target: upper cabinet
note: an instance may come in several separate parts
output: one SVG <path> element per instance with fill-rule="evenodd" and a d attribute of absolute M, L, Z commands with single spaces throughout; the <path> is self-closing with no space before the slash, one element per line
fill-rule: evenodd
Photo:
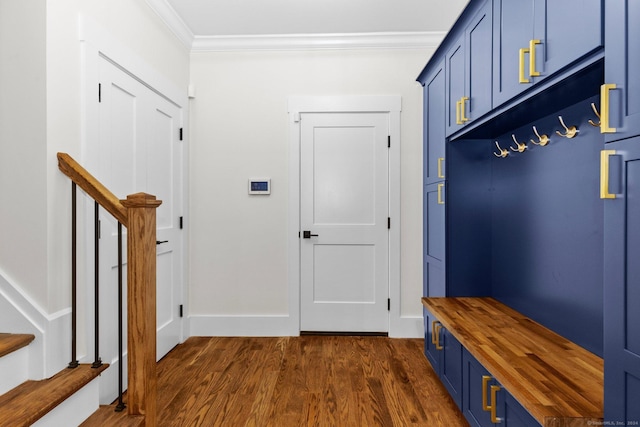
<path fill-rule="evenodd" d="M 540 81 L 603 46 L 602 19 L 602 0 L 567 0 L 551 2 L 544 0 L 494 0 L 493 18 L 494 22 L 493 46 L 494 50 L 493 106 L 498 106 Z"/>
<path fill-rule="evenodd" d="M 435 182 L 442 181 L 445 177 L 445 111 L 443 107 L 445 104 L 445 77 L 444 60 L 426 77 L 424 84 L 423 98 L 424 106 L 423 136 L 424 142 L 423 147 L 424 163 L 424 185 L 431 184 Z"/>
<path fill-rule="evenodd" d="M 640 66 L 640 4 L 637 0 L 606 0 L 606 33 L 607 47 L 605 61 L 605 84 L 601 89 L 601 132 L 605 133 L 605 141 L 609 142 L 634 136 L 640 135 L 640 80 L 635 73 Z"/>
<path fill-rule="evenodd" d="M 492 92 L 491 88 L 492 80 L 492 1 L 487 1 L 471 19 L 464 32 L 453 44 L 446 56 L 447 84 L 447 115 L 446 120 L 448 136 L 492 109 Z"/>

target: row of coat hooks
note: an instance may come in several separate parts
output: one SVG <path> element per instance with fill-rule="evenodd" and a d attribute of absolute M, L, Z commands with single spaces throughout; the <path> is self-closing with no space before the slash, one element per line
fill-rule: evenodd
<path fill-rule="evenodd" d="M 515 147 L 511 145 L 509 147 L 510 151 L 501 147 L 497 141 L 494 142 L 499 152 L 492 153 L 499 158 L 505 158 L 512 152 L 522 153 L 529 148 L 528 147 L 526 142 L 519 142 L 514 134 L 512 134 L 512 139 L 515 144 Z M 556 134 L 567 139 L 573 139 L 579 132 L 578 126 L 567 126 L 563 120 L 562 116 L 558 116 L 559 121 L 564 129 L 564 134 L 556 129 Z M 531 138 L 530 142 L 535 145 L 544 146 L 548 145 L 550 141 L 550 137 L 545 134 L 540 134 L 535 126 L 533 126 L 533 131 L 538 140 L 536 141 Z M 600 127 L 600 115 L 594 103 L 590 103 L 595 115 L 599 118 L 597 123 L 592 120 L 587 121 L 594 127 Z"/>

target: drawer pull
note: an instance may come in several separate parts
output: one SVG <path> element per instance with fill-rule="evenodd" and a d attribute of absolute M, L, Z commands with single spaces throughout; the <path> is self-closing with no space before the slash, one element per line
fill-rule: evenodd
<path fill-rule="evenodd" d="M 601 118 L 600 133 L 615 133 L 618 129 L 609 127 L 610 119 L 610 90 L 616 89 L 616 84 L 603 84 L 601 87 Z"/>
<path fill-rule="evenodd" d="M 530 52 L 528 48 L 521 48 L 519 51 L 519 83 L 523 84 L 527 83 L 531 82 L 525 77 L 525 54 Z"/>
<path fill-rule="evenodd" d="M 501 390 L 501 387 L 496 385 L 492 385 L 491 388 L 491 404 L 490 408 L 491 420 L 492 423 L 497 424 L 502 422 L 501 418 L 497 417 L 497 405 L 496 398 L 497 392 Z"/>
<path fill-rule="evenodd" d="M 444 347 L 440 344 L 440 332 L 442 328 L 442 324 L 437 320 L 432 322 L 432 342 L 435 346 L 436 350 L 443 350 Z"/>
<path fill-rule="evenodd" d="M 456 103 L 456 124 L 460 125 L 463 124 L 460 117 L 461 104 L 461 100 L 458 100 Z"/>
<path fill-rule="evenodd" d="M 442 168 L 442 162 L 445 160 L 443 159 L 445 158 L 442 157 L 438 158 L 437 164 L 438 178 L 445 178 Z"/>
<path fill-rule="evenodd" d="M 461 124 L 463 124 L 470 120 L 465 115 L 465 111 L 466 109 L 465 104 L 469 99 L 469 98 L 465 96 L 461 98 L 460 103 L 460 118 Z"/>
<path fill-rule="evenodd" d="M 485 411 L 490 411 L 492 407 L 488 405 L 488 396 L 487 398 L 488 390 L 488 386 L 489 380 L 490 382 L 492 378 L 493 377 L 484 375 L 483 377 L 482 375 L 482 409 Z"/>
<path fill-rule="evenodd" d="M 443 192 L 444 184 L 445 183 L 439 183 L 437 186 L 437 204 L 442 205 L 446 204 L 445 203 L 442 192 Z"/>
<path fill-rule="evenodd" d="M 609 157 L 616 154 L 616 150 L 601 150 L 601 165 L 600 188 L 600 199 L 616 199 L 616 194 L 609 193 Z"/>
<path fill-rule="evenodd" d="M 532 77 L 541 76 L 540 72 L 535 70 L 536 62 L 536 54 L 535 45 L 540 44 L 541 44 L 541 41 L 536 39 L 532 39 L 534 40 L 530 40 L 529 48 L 530 56 L 530 60 L 529 75 Z"/>

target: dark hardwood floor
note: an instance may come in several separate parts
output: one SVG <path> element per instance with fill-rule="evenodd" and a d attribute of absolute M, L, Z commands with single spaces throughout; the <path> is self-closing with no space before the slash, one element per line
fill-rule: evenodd
<path fill-rule="evenodd" d="M 159 362 L 158 418 L 160 426 L 272 426 L 276 427 L 319 426 L 437 426 L 455 427 L 468 425 L 427 362 L 422 352 L 423 341 L 418 339 L 394 339 L 379 337 L 303 336 L 275 338 L 215 338 L 193 337 L 177 347 Z"/>

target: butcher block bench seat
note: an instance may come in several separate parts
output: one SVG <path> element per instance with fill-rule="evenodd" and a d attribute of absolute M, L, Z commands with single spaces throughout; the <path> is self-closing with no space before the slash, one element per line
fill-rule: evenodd
<path fill-rule="evenodd" d="M 461 344 L 477 361 L 481 363 L 510 394 L 543 426 L 563 425 L 560 420 L 603 420 L 604 402 L 604 374 L 603 359 L 494 299 L 489 297 L 432 297 L 422 299 L 423 305 Z"/>

